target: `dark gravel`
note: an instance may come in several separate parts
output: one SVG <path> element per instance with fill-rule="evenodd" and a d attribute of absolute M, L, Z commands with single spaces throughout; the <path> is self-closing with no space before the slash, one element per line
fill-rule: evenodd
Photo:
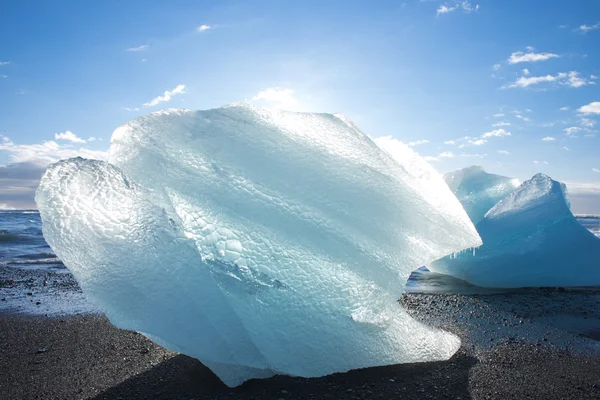
<path fill-rule="evenodd" d="M 600 399 L 600 359 L 597 341 L 572 324 L 560 325 L 563 317 L 577 320 L 598 322 L 596 292 L 573 292 L 556 290 L 482 296 L 472 295 L 404 295 L 400 302 L 416 319 L 451 330 L 463 338 L 463 347 L 451 360 L 440 362 L 408 364 L 363 369 L 312 379 L 279 376 L 264 380 L 255 380 L 233 389 L 227 387 L 197 360 L 165 350 L 139 334 L 114 328 L 103 316 L 77 316 L 62 318 L 34 317 L 0 314 L 0 399 L 320 399 Z"/>

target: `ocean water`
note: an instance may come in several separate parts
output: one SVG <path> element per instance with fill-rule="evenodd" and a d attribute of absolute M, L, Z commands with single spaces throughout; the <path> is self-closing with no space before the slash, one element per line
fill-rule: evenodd
<path fill-rule="evenodd" d="M 56 256 L 44 239 L 42 232 L 42 225 L 39 212 L 31 210 L 23 210 L 7 211 L 1 210 L 0 215 L 0 311 L 7 310 L 11 312 L 38 315 L 67 315 L 97 312 L 95 307 L 86 299 L 70 272 Z"/>
<path fill-rule="evenodd" d="M 0 268 L 4 268 L 43 269 L 50 271 L 63 272 L 67 273 L 68 271 L 52 251 L 44 239 L 42 233 L 42 229 L 40 216 L 38 212 L 25 210 L 26 211 L 0 211 Z"/>
<path fill-rule="evenodd" d="M 14 211 L 0 211 L 0 300 L 0 309 L 31 314 L 40 314 L 57 315 L 96 312 L 95 307 L 87 301 L 70 272 L 56 256 L 43 238 L 39 212 L 29 210 L 16 210 Z M 413 272 L 405 290 L 410 293 L 437 292 L 486 293 L 495 290 L 479 288 L 451 277 L 433 273 L 423 267 Z M 578 221 L 600 239 L 600 216 L 577 216 Z"/>

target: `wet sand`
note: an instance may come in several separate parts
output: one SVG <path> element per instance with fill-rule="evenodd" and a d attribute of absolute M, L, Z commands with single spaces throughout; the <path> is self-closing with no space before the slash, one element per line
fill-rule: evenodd
<path fill-rule="evenodd" d="M 469 294 L 409 294 L 402 297 L 399 304 L 416 318 L 426 323 L 442 327 L 459 335 L 463 341 L 462 349 L 449 361 L 376 367 L 310 379 L 280 376 L 264 380 L 249 381 L 237 388 L 229 388 L 197 360 L 165 350 L 139 334 L 114 328 L 102 315 L 85 315 L 63 317 L 21 316 L 6 312 L 0 313 L 0 399 L 392 399 L 600 399 L 600 348 L 594 334 L 600 316 L 598 291 L 573 291 L 554 289 L 483 295 Z"/>

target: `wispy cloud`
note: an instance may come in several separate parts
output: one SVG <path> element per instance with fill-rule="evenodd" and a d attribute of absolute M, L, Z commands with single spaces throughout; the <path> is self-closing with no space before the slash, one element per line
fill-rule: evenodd
<path fill-rule="evenodd" d="M 512 83 L 502 87 L 505 88 L 526 88 L 534 85 L 538 85 L 544 83 L 557 83 L 561 85 L 576 88 L 587 85 L 594 85 L 595 83 L 592 79 L 588 79 L 580 76 L 578 72 L 574 71 L 567 72 L 569 73 L 561 72 L 555 75 L 535 76 L 522 76 Z"/>
<path fill-rule="evenodd" d="M 268 103 L 273 106 L 284 108 L 295 108 L 298 104 L 298 100 L 294 97 L 295 93 L 294 90 L 287 88 L 281 88 L 275 87 L 273 88 L 269 88 L 262 90 L 251 99 L 254 101 L 262 101 Z"/>
<path fill-rule="evenodd" d="M 424 144 L 430 143 L 430 141 L 428 140 L 420 140 L 416 141 L 414 141 L 407 143 L 409 144 L 407 145 L 412 147 Z"/>
<path fill-rule="evenodd" d="M 593 120 L 588 118 L 581 118 L 580 123 L 581 126 L 585 128 L 591 129 L 592 127 L 593 129 L 596 124 L 596 121 Z"/>
<path fill-rule="evenodd" d="M 500 154 L 506 155 L 510 155 L 511 153 L 505 150 L 498 150 L 497 152 Z"/>
<path fill-rule="evenodd" d="M 57 133 L 53 136 L 55 136 L 55 140 L 62 140 L 69 141 L 75 143 L 86 143 L 86 140 L 83 139 L 74 134 L 70 131 L 66 131 L 61 133 Z"/>
<path fill-rule="evenodd" d="M 0 61 L 0 66 L 4 66 L 10 64 L 10 61 L 3 61 L 5 62 Z"/>
<path fill-rule="evenodd" d="M 585 33 L 595 30 L 600 28 L 600 23 L 597 23 L 593 25 L 587 25 L 585 24 L 580 26 L 575 30 Z"/>
<path fill-rule="evenodd" d="M 579 112 L 586 114 L 600 114 L 600 102 L 598 101 L 596 102 L 592 102 L 587 105 L 583 106 L 578 109 Z"/>
<path fill-rule="evenodd" d="M 526 62 L 534 62 L 545 61 L 554 58 L 558 58 L 559 56 L 558 54 L 550 53 L 546 52 L 538 53 L 533 52 L 534 49 L 532 47 L 528 47 L 528 54 L 521 51 L 516 52 L 512 53 L 508 60 L 509 64 L 514 64 Z"/>
<path fill-rule="evenodd" d="M 530 122 L 531 120 L 530 118 L 523 116 L 519 114 L 515 114 L 515 117 L 525 122 Z"/>
<path fill-rule="evenodd" d="M 592 171 L 598 173 L 600 173 L 600 169 L 596 168 L 592 168 Z"/>
<path fill-rule="evenodd" d="M 498 137 L 507 136 L 511 136 L 511 132 L 505 131 L 505 130 L 501 128 L 499 129 L 493 130 L 489 132 L 484 133 L 481 137 L 485 139 L 485 138 Z"/>
<path fill-rule="evenodd" d="M 496 71 L 500 70 L 501 68 L 501 64 L 494 64 L 492 68 Z"/>
<path fill-rule="evenodd" d="M 153 107 L 161 103 L 170 101 L 173 96 L 184 93 L 185 85 L 181 84 L 177 86 L 177 87 L 170 91 L 165 91 L 163 95 L 156 97 L 149 102 L 143 104 L 143 107 L 146 108 Z"/>
<path fill-rule="evenodd" d="M 442 159 L 449 158 L 454 158 L 455 156 L 456 155 L 452 152 L 444 152 L 442 153 L 441 153 L 437 156 L 429 156 L 423 157 L 428 161 L 434 161 L 432 162 L 438 161 Z"/>
<path fill-rule="evenodd" d="M 509 132 L 501 128 L 499 128 L 483 134 L 477 137 L 466 136 L 452 140 L 446 141 L 445 140 L 444 144 L 451 145 L 457 145 L 459 149 L 472 146 L 481 146 L 487 143 L 490 138 L 497 137 L 511 136 L 511 132 Z"/>
<path fill-rule="evenodd" d="M 565 146 L 563 146 L 563 149 L 567 151 L 571 151 L 569 150 L 571 149 Z"/>
<path fill-rule="evenodd" d="M 146 50 L 150 46 L 146 45 L 140 45 L 142 46 L 132 47 L 127 49 L 128 52 L 138 52 Z"/>
<path fill-rule="evenodd" d="M 196 31 L 200 32 L 204 32 L 213 29 L 214 27 L 209 25 L 203 24 L 196 28 Z"/>
<path fill-rule="evenodd" d="M 10 163 L 32 163 L 37 165 L 44 166 L 62 159 L 80 156 L 87 158 L 100 159 L 107 159 L 107 152 L 93 150 L 83 147 L 77 148 L 72 144 L 61 145 L 54 141 L 47 141 L 42 143 L 22 145 L 16 144 L 8 137 L 0 135 L 0 151 L 4 151 L 8 152 Z"/>
<path fill-rule="evenodd" d="M 440 5 L 436 11 L 437 16 L 438 15 L 450 13 L 456 11 L 461 11 L 465 13 L 469 13 L 473 12 L 478 11 L 479 7 L 478 4 L 474 6 L 468 1 L 457 1 L 453 3 L 447 3 L 443 5 Z"/>
<path fill-rule="evenodd" d="M 541 140 L 544 141 L 554 141 L 557 140 L 553 137 L 545 137 Z"/>
<path fill-rule="evenodd" d="M 569 128 L 565 128 L 564 131 L 566 135 L 572 135 L 582 130 L 580 127 L 567 127 Z"/>
<path fill-rule="evenodd" d="M 505 121 L 499 121 L 501 122 L 497 122 L 492 125 L 494 127 L 510 126 L 511 124 L 509 122 Z"/>
<path fill-rule="evenodd" d="M 503 117 L 506 115 L 503 113 L 498 113 L 493 115 L 495 117 Z"/>
<path fill-rule="evenodd" d="M 564 106 L 559 109 L 561 111 L 567 111 L 571 108 L 568 106 Z"/>
<path fill-rule="evenodd" d="M 524 88 L 546 82 L 554 82 L 558 80 L 566 77 L 566 73 L 560 73 L 557 75 L 551 75 L 549 74 L 544 76 L 530 77 L 522 77 L 518 78 L 515 82 L 507 86 L 509 88 L 514 88 L 519 87 Z"/>

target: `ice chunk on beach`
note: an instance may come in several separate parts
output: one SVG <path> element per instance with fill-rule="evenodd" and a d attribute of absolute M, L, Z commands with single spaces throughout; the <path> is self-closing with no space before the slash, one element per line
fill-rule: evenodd
<path fill-rule="evenodd" d="M 553 180 L 544 174 L 537 174 L 495 205 L 476 226 L 484 244 L 475 250 L 462 252 L 452 257 L 446 257 L 427 266 L 430 270 L 451 275 L 479 286 L 505 288 L 552 286 L 587 286 L 600 285 L 600 269 L 597 264 L 600 259 L 600 240 L 580 224 L 571 213 L 565 185 Z"/>
<path fill-rule="evenodd" d="M 474 224 L 479 223 L 487 212 L 497 203 L 519 186 L 520 182 L 516 179 L 488 173 L 481 166 L 471 166 L 466 168 L 449 173 L 444 176 L 446 182 L 452 191 L 457 197 Z"/>
<path fill-rule="evenodd" d="M 455 196 L 440 178 L 421 174 L 424 161 L 415 155 L 402 160 L 384 152 L 346 118 L 327 114 L 291 113 L 239 105 L 206 111 L 166 110 L 138 118 L 115 130 L 111 140 L 109 162 L 78 159 L 65 160 L 51 166 L 42 179 L 36 198 L 42 217 L 45 238 L 91 298 L 117 327 L 140 331 L 163 346 L 198 358 L 231 387 L 248 379 L 283 374 L 312 377 L 358 368 L 398 363 L 448 359 L 461 344 L 456 336 L 421 324 L 406 314 L 396 302 L 411 271 L 443 256 L 481 243 L 477 232 Z"/>

